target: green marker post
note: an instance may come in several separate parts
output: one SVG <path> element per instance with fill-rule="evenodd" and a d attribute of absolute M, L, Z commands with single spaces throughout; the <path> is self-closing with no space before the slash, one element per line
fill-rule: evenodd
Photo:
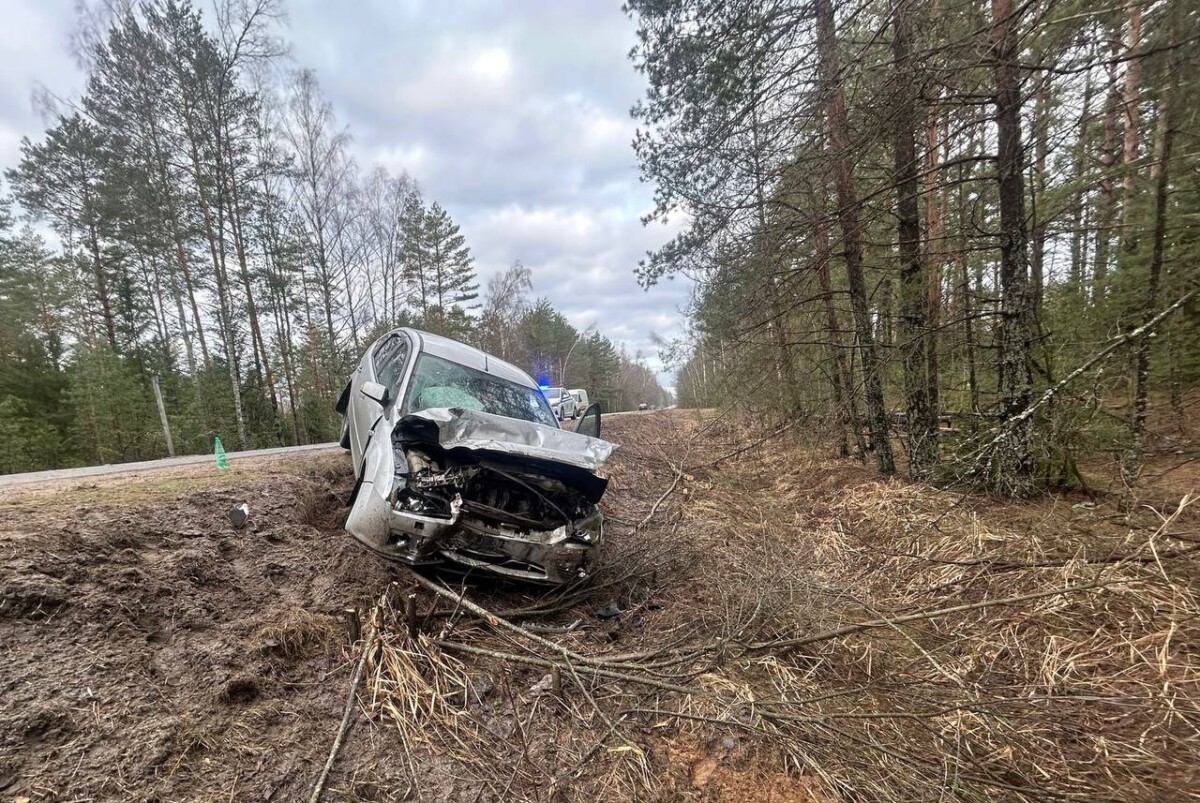
<path fill-rule="evenodd" d="M 226 453 L 219 436 L 214 438 L 214 452 L 215 462 L 218 469 L 223 471 L 228 470 L 229 466 Z"/>

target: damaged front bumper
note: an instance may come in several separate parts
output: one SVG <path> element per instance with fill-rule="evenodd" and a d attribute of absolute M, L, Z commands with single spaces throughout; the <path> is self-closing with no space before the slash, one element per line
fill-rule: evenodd
<path fill-rule="evenodd" d="M 451 518 L 434 517 L 392 508 L 387 499 L 372 505 L 381 509 L 374 526 L 364 527 L 361 521 L 347 522 L 347 528 L 358 541 L 384 557 L 414 566 L 433 565 L 446 561 L 471 569 L 512 579 L 543 584 L 560 585 L 588 579 L 603 536 L 603 521 L 598 510 L 590 517 L 546 531 L 521 531 L 487 523 L 480 518 L 464 513 L 460 504 L 454 504 Z"/>
<path fill-rule="evenodd" d="M 585 580 L 591 575 L 603 537 L 603 521 L 597 503 L 606 483 L 587 468 L 547 459 L 548 455 L 516 455 L 492 449 L 467 448 L 456 442 L 452 452 L 444 448 L 430 429 L 398 427 L 392 438 L 379 438 L 379 448 L 369 449 L 361 484 L 345 528 L 362 544 L 384 557 L 416 566 L 450 563 L 470 571 L 540 584 L 562 585 Z"/>

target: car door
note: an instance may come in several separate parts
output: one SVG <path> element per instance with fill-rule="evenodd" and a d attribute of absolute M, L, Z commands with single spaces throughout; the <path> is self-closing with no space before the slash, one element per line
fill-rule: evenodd
<path fill-rule="evenodd" d="M 371 434 L 377 423 L 394 404 L 399 392 L 399 385 L 408 362 L 409 346 L 406 338 L 397 332 L 384 337 L 372 347 L 369 358 L 362 361 L 359 368 L 360 375 L 355 378 L 354 386 L 356 390 L 348 402 L 353 413 L 350 434 L 352 457 L 356 466 L 360 465 Z M 364 382 L 376 382 L 388 390 L 388 396 L 384 404 L 362 393 L 361 389 Z"/>

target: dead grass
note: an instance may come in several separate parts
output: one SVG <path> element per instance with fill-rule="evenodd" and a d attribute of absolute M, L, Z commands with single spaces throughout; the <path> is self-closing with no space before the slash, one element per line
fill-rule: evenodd
<path fill-rule="evenodd" d="M 293 608 L 257 631 L 252 640 L 261 652 L 291 660 L 328 650 L 334 641 L 343 637 L 345 626 L 330 615 L 314 613 L 300 608 Z"/>
<path fill-rule="evenodd" d="M 394 611 L 383 611 L 386 637 L 375 661 L 367 709 L 400 732 L 417 789 L 432 770 L 452 773 L 486 798 L 550 800 L 561 790 L 573 799 L 636 800 L 703 799 L 770 799 L 765 789 L 785 789 L 797 800 L 1161 800 L 1194 798 L 1199 765 L 1196 561 L 1190 534 L 1197 518 L 1186 500 L 1161 513 L 1145 508 L 1128 522 L 1107 501 L 1055 496 L 1015 503 L 879 479 L 857 463 L 827 459 L 785 436 L 730 457 L 753 436 L 720 416 L 627 416 L 619 432 L 628 447 L 611 463 L 607 570 L 591 589 L 531 601 L 491 588 L 459 589 L 491 611 L 538 610 L 540 626 L 584 623 L 564 634 L 519 633 L 422 595 L 423 629 L 414 640 Z M 613 600 L 625 611 L 616 621 L 595 619 L 595 611 Z"/>
<path fill-rule="evenodd" d="M 322 453 L 291 456 L 274 456 L 236 461 L 226 470 L 218 470 L 213 464 L 199 464 L 140 472 L 127 475 L 104 475 L 76 480 L 57 480 L 5 489 L 0 499 L 0 513 L 25 508 L 38 511 L 59 498 L 68 497 L 72 505 L 131 505 L 162 500 L 200 491 L 234 490 L 275 478 L 303 475 L 324 475 L 344 468 L 345 456 L 342 452 Z"/>

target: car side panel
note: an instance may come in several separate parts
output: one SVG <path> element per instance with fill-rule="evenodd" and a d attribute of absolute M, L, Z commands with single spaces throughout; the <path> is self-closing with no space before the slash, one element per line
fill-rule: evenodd
<path fill-rule="evenodd" d="M 394 455 L 390 434 L 390 423 L 386 416 L 379 416 L 368 436 L 365 445 L 365 456 L 360 485 L 345 526 L 346 530 L 359 541 L 376 550 L 380 550 L 386 545 L 389 535 L 392 508 L 390 497 L 395 476 Z"/>

